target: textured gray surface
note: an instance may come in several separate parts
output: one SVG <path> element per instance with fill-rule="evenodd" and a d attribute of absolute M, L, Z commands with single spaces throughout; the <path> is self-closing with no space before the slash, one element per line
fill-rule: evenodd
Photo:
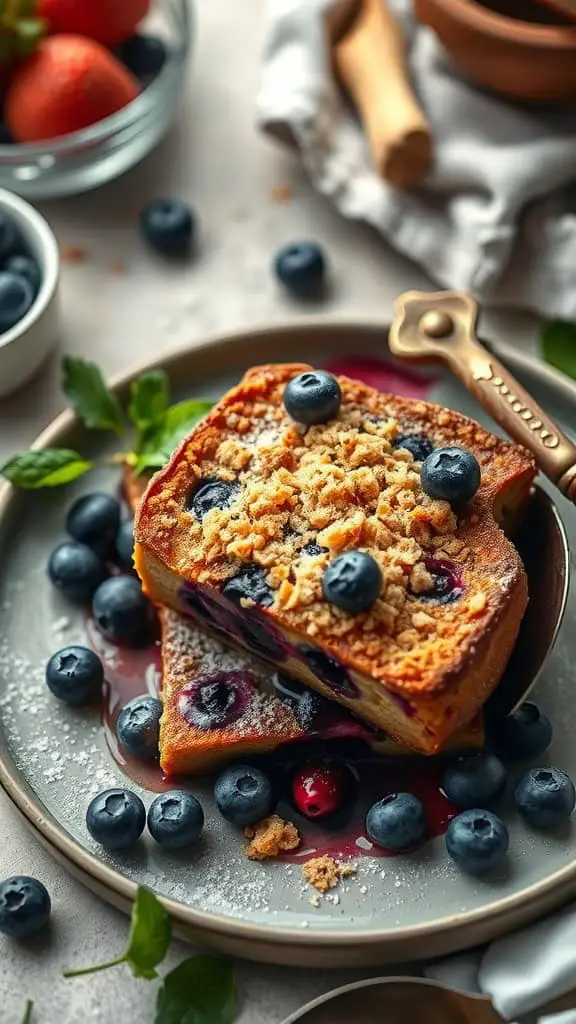
<path fill-rule="evenodd" d="M 88 354 L 112 373 L 151 354 L 193 341 L 211 331 L 294 319 L 315 312 L 389 316 L 394 294 L 409 287 L 430 287 L 424 276 L 382 244 L 368 229 L 341 221 L 310 189 L 293 157 L 257 138 L 253 128 L 253 96 L 257 78 L 262 0 L 246 0 L 241 4 L 213 0 L 201 4 L 197 55 L 180 121 L 163 147 L 130 175 L 95 194 L 43 206 L 62 243 L 86 247 L 86 262 L 64 266 L 65 327 L 60 350 Z M 34 1024 L 113 1024 L 117 1021 L 153 1022 L 152 986 L 132 980 L 123 968 L 106 975 L 66 982 L 58 976 L 63 965 L 97 961 L 120 949 L 126 932 L 126 920 L 83 889 L 36 844 L 0 794 L 0 876 L 20 871 L 40 876 L 52 890 L 55 906 L 53 934 L 37 948 L 16 946 L 0 938 L 0 1021 L 12 1024 L 19 1022 L 26 996 L 36 1000 Z M 319 992 L 370 972 L 317 973 L 238 965 L 242 1024 L 274 1024 Z M 134 223 L 144 201 L 166 192 L 188 197 L 197 205 L 203 226 L 198 261 L 181 268 L 160 264 L 142 249 Z M 272 252 L 283 241 L 312 236 L 325 242 L 334 268 L 334 292 L 322 309 L 296 307 L 281 296 L 268 271 Z M 0 406 L 0 458 L 25 445 L 61 406 L 57 357 L 25 391 Z M 486 316 L 486 329 L 531 348 L 535 323 L 528 317 Z M 292 185 L 293 197 L 290 203 L 275 203 L 270 196 L 275 186 Z M 125 273 L 114 273 L 109 266 L 112 259 L 125 261 Z M 174 949 L 174 960 L 185 951 Z"/>

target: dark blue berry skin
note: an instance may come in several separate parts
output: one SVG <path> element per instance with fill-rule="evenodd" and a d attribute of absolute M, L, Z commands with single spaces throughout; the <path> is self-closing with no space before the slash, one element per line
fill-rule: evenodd
<path fill-rule="evenodd" d="M 446 845 L 448 853 L 463 872 L 476 876 L 481 876 L 495 869 L 504 861 L 509 845 L 508 831 L 500 818 L 490 811 L 481 809 L 468 809 L 450 821 L 446 835 Z"/>
<path fill-rule="evenodd" d="M 134 533 L 134 519 L 130 518 L 121 523 L 116 535 L 115 548 L 115 559 L 120 567 L 128 571 L 133 569 Z"/>
<path fill-rule="evenodd" d="M 51 553 L 48 563 L 48 575 L 55 588 L 73 603 L 86 604 L 90 602 L 94 594 L 106 576 L 106 570 L 103 562 L 93 550 L 84 544 L 74 541 L 69 541 L 61 544 Z"/>
<path fill-rule="evenodd" d="M 433 444 L 424 436 L 415 434 L 407 434 L 405 435 L 399 435 L 394 442 L 394 447 L 408 450 L 412 455 L 415 461 L 422 462 L 432 454 L 434 450 Z"/>
<path fill-rule="evenodd" d="M 388 850 L 403 850 L 414 846 L 424 838 L 427 826 L 424 806 L 418 798 L 409 793 L 390 794 L 375 804 L 369 809 L 366 819 L 366 830 L 369 837 L 376 845 Z"/>
<path fill-rule="evenodd" d="M 118 51 L 119 60 L 145 85 L 149 84 L 161 71 L 166 63 L 167 53 L 165 44 L 159 37 L 150 35 L 136 34 L 122 44 Z"/>
<path fill-rule="evenodd" d="M 17 227 L 8 213 L 4 210 L 0 210 L 0 262 L 4 262 L 8 257 L 13 255 L 22 251 L 23 247 L 23 242 Z"/>
<path fill-rule="evenodd" d="M 159 699 L 147 694 L 132 699 L 121 711 L 117 721 L 116 730 L 118 741 L 126 751 L 144 761 L 154 760 L 158 756 L 160 723 L 163 707 L 162 703 Z"/>
<path fill-rule="evenodd" d="M 0 272 L 0 333 L 8 331 L 23 319 L 33 305 L 35 297 L 35 291 L 27 279 L 4 270 Z"/>
<path fill-rule="evenodd" d="M 560 769 L 552 767 L 530 769 L 519 780 L 514 793 L 514 801 L 519 812 L 529 825 L 535 828 L 544 830 L 558 828 L 569 820 L 575 805 L 575 788 L 569 776 Z"/>
<path fill-rule="evenodd" d="M 308 555 L 313 556 L 317 556 L 321 554 L 325 553 L 329 550 L 326 548 L 321 546 L 315 542 L 310 542 L 302 548 L 302 552 Z"/>
<path fill-rule="evenodd" d="M 0 933 L 14 939 L 20 940 L 29 938 L 44 929 L 49 922 L 51 911 L 51 899 L 45 886 L 39 880 L 26 876 L 13 876 L 0 883 Z"/>
<path fill-rule="evenodd" d="M 445 500 L 453 504 L 463 504 L 471 500 L 480 486 L 481 474 L 479 463 L 473 454 L 459 447 L 444 447 L 437 449 L 424 460 L 421 471 L 421 481 L 424 492 L 434 499 Z"/>
<path fill-rule="evenodd" d="M 129 790 L 121 788 L 115 788 L 104 791 L 96 796 L 89 805 L 86 814 L 86 826 L 92 838 L 107 850 L 113 851 L 125 849 L 136 843 L 143 831 L 146 821 L 146 812 L 144 804 L 138 795 Z"/>
<path fill-rule="evenodd" d="M 447 797 L 460 808 L 468 809 L 481 807 L 488 808 L 495 806 L 503 796 L 507 781 L 507 772 L 499 758 L 490 753 L 482 753 L 472 756 L 458 758 L 446 766 L 443 778 L 443 789 Z"/>
<path fill-rule="evenodd" d="M 199 839 L 202 833 L 204 825 L 204 815 L 202 807 L 198 800 L 190 793 L 183 791 L 170 791 L 156 797 L 149 808 L 147 821 L 149 830 L 153 838 L 164 848 L 168 850 L 179 850 L 195 844 Z"/>
<path fill-rule="evenodd" d="M 117 499 L 108 493 L 94 493 L 80 497 L 69 509 L 66 520 L 66 530 L 71 537 L 93 549 L 99 556 L 104 557 L 112 552 L 120 522 L 120 505 Z"/>
<path fill-rule="evenodd" d="M 41 274 L 40 269 L 36 261 L 32 257 L 21 254 L 14 254 L 8 258 L 2 267 L 2 270 L 19 277 L 25 278 L 30 284 L 36 296 L 41 283 Z"/>
<path fill-rule="evenodd" d="M 541 713 L 535 704 L 526 702 L 515 711 L 496 725 L 494 731 L 496 744 L 501 755 L 505 758 L 515 761 L 528 760 L 540 757 L 548 748 L 552 740 L 553 731 L 551 722 L 547 716 Z"/>
<path fill-rule="evenodd" d="M 379 565 L 371 555 L 357 551 L 348 551 L 338 556 L 329 563 L 323 575 L 322 588 L 325 599 L 335 606 L 351 614 L 356 614 L 367 611 L 373 606 L 380 595 L 383 583 L 382 573 Z"/>
<path fill-rule="evenodd" d="M 237 483 L 216 478 L 211 478 L 201 482 L 189 497 L 188 506 L 198 520 L 202 521 L 205 515 L 214 508 L 224 509 L 230 506 L 239 493 L 240 488 Z"/>
<path fill-rule="evenodd" d="M 104 581 L 95 592 L 92 605 L 93 616 L 99 629 L 103 635 L 113 642 L 130 646 L 138 646 L 148 639 L 152 630 L 153 616 L 152 607 L 142 592 L 140 581 L 134 576 L 126 575 L 113 577 Z"/>
<path fill-rule="evenodd" d="M 144 208 L 141 214 L 140 221 L 142 233 L 145 239 L 153 249 L 165 255 L 172 256 L 178 256 L 185 255 L 190 249 L 195 233 L 195 214 L 189 205 L 177 199 L 166 198 L 154 201 Z"/>
<path fill-rule="evenodd" d="M 277 277 L 287 290 L 295 296 L 305 298 L 312 297 L 320 293 L 324 285 L 326 273 L 326 260 L 322 249 L 317 243 L 301 242 L 287 245 L 281 248 L 277 253 L 274 260 L 274 270 Z"/>
<path fill-rule="evenodd" d="M 291 417 L 297 422 L 305 425 L 324 424 L 337 417 L 340 409 L 342 397 L 339 383 L 333 375 L 325 371 L 307 371 L 292 378 L 285 387 L 283 399 L 286 410 Z"/>
<path fill-rule="evenodd" d="M 255 823 L 268 816 L 273 809 L 275 801 L 272 784 L 267 776 L 260 770 L 251 766 L 241 765 L 228 768 L 217 778 L 214 789 L 214 795 L 217 806 L 223 817 L 236 826 L 241 828 Z"/>
<path fill-rule="evenodd" d="M 261 567 L 254 565 L 249 565 L 237 574 L 226 581 L 222 587 L 222 594 L 236 605 L 240 605 L 242 599 L 248 599 L 263 607 L 269 607 L 273 601 L 273 592 L 266 580 L 266 574 Z"/>
<path fill-rule="evenodd" d="M 46 684 L 56 698 L 73 707 L 79 707 L 95 701 L 101 696 L 104 677 L 104 670 L 100 658 L 90 649 L 80 646 L 68 646 L 53 654 L 46 665 Z"/>

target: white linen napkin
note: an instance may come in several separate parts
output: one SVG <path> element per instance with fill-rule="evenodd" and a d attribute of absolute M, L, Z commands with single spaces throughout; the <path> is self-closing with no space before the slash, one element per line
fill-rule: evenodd
<path fill-rule="evenodd" d="M 266 0 L 266 36 L 257 101 L 257 122 L 264 131 L 295 141 L 314 186 L 346 217 L 364 220 L 377 228 L 396 248 L 423 266 L 442 286 L 471 290 L 484 302 L 530 308 L 548 316 L 576 318 L 576 113 L 573 107 L 543 109 L 513 103 L 477 89 L 460 77 L 433 34 L 414 20 L 411 0 L 388 0 L 403 26 L 408 42 L 413 83 L 432 125 L 436 143 L 435 165 L 422 187 L 403 192 L 384 183 L 373 168 L 361 127 L 332 79 L 324 17 L 327 8 L 341 0 Z"/>

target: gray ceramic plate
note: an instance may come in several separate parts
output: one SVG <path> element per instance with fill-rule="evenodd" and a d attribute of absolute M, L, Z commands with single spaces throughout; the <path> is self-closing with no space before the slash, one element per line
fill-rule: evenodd
<path fill-rule="evenodd" d="M 312 907 L 298 867 L 276 863 L 258 866 L 245 860 L 242 841 L 212 809 L 209 783 L 196 786 L 207 812 L 207 830 L 201 849 L 191 857 L 169 857 L 145 839 L 131 855 L 106 856 L 90 841 L 84 826 L 84 810 L 92 793 L 124 780 L 109 755 L 97 716 L 65 709 L 49 697 L 42 680 L 46 657 L 65 642 L 84 639 L 84 622 L 50 590 L 45 574 L 46 555 L 63 534 L 64 511 L 74 496 L 88 489 L 115 487 L 114 470 L 102 467 L 88 483 L 51 493 L 13 494 L 3 489 L 0 510 L 0 779 L 41 840 L 92 888 L 117 905 L 126 906 L 139 882 L 165 897 L 181 932 L 233 953 L 273 962 L 304 965 L 349 966 L 434 955 L 483 941 L 569 899 L 576 890 L 573 832 L 548 838 L 527 832 L 509 812 L 512 851 L 507 874 L 486 884 L 462 877 L 444 854 L 442 839 L 409 856 L 392 859 L 360 858 L 357 878 L 340 886 L 338 901 L 324 899 L 319 908 Z M 175 394 L 218 396 L 248 366 L 258 362 L 304 359 L 321 364 L 336 358 L 386 355 L 386 330 L 375 325 L 331 325 L 325 321 L 213 340 L 163 361 L 172 378 Z M 576 600 L 573 595 L 557 646 L 538 685 L 537 697 L 556 725 L 550 759 L 576 777 L 574 666 L 576 659 Z M 575 388 L 554 373 L 509 352 L 510 367 L 544 407 L 569 431 L 574 428 Z M 102 456 L 112 453 L 80 429 L 70 414 L 63 414 L 41 437 L 39 444 L 63 444 Z M 483 414 L 452 380 L 441 376 L 424 386 L 430 398 L 484 419 Z M 576 536 L 576 515 L 563 499 L 558 500 L 572 543 Z"/>

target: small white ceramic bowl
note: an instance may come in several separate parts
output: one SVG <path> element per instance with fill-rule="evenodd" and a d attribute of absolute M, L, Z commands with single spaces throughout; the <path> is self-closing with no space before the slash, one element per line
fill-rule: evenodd
<path fill-rule="evenodd" d="M 37 262 L 42 276 L 40 289 L 32 306 L 24 318 L 11 329 L 0 335 L 0 399 L 16 390 L 32 376 L 55 346 L 59 332 L 59 303 L 58 296 L 60 273 L 60 259 L 57 241 L 47 222 L 32 206 L 10 192 L 0 189 L 0 209 L 5 211 L 14 221 L 25 240 L 31 254 Z"/>

